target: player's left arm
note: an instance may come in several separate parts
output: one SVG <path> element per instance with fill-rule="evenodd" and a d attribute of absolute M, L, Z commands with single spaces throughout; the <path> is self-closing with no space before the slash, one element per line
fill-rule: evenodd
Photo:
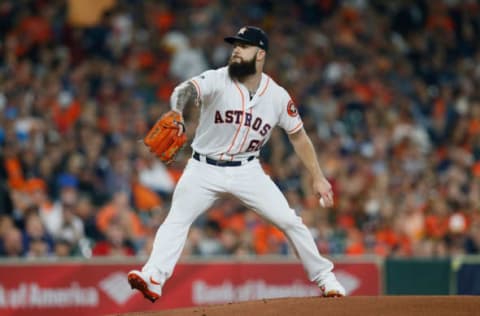
<path fill-rule="evenodd" d="M 313 180 L 313 189 L 319 198 L 323 198 L 323 207 L 329 207 L 333 206 L 333 197 L 332 186 L 326 178 L 319 164 L 314 147 L 304 128 L 299 129 L 301 130 L 288 135 L 296 153 L 312 176 Z"/>

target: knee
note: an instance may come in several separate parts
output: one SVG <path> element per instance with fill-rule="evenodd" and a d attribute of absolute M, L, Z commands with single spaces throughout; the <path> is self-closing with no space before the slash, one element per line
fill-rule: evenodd
<path fill-rule="evenodd" d="M 289 231 L 290 230 L 295 229 L 303 224 L 301 217 L 294 215 L 286 217 L 285 217 L 278 221 L 277 222 L 278 227 L 285 232 Z"/>

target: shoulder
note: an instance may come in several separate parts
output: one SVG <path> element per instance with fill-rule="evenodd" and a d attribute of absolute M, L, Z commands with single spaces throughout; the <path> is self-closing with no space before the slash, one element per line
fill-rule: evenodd
<path fill-rule="evenodd" d="M 287 102 L 290 100 L 290 96 L 287 90 L 278 83 L 271 77 L 264 73 L 263 76 L 265 76 L 266 85 L 265 89 L 266 89 L 265 93 L 268 93 L 271 98 L 277 102 L 274 103 L 278 103 L 282 104 Z"/>
<path fill-rule="evenodd" d="M 193 79 L 217 79 L 228 77 L 228 72 L 227 67 L 221 67 L 223 68 L 213 69 L 212 69 L 205 71 Z"/>
<path fill-rule="evenodd" d="M 213 86 L 217 87 L 220 83 L 224 82 L 228 79 L 229 79 L 228 75 L 228 71 L 226 67 L 216 69 L 212 69 L 205 71 L 199 75 L 191 79 L 191 82 L 200 86 Z"/>

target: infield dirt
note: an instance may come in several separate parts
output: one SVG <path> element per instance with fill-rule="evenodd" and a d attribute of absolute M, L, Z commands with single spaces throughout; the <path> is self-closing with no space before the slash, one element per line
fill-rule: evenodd
<path fill-rule="evenodd" d="M 228 316 L 281 316 L 304 315 L 349 316 L 430 316 L 469 316 L 480 315 L 480 297 L 476 296 L 358 296 L 356 297 L 332 298 L 315 297 L 274 299 L 215 305 L 150 312 L 136 312 L 124 314 L 113 314 L 119 316 Z"/>

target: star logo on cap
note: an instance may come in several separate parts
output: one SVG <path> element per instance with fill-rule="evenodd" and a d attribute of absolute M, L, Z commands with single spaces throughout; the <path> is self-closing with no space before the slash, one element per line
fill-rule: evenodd
<path fill-rule="evenodd" d="M 238 32 L 237 34 L 242 34 L 243 35 L 247 30 L 247 28 L 246 27 L 242 27 Z"/>

